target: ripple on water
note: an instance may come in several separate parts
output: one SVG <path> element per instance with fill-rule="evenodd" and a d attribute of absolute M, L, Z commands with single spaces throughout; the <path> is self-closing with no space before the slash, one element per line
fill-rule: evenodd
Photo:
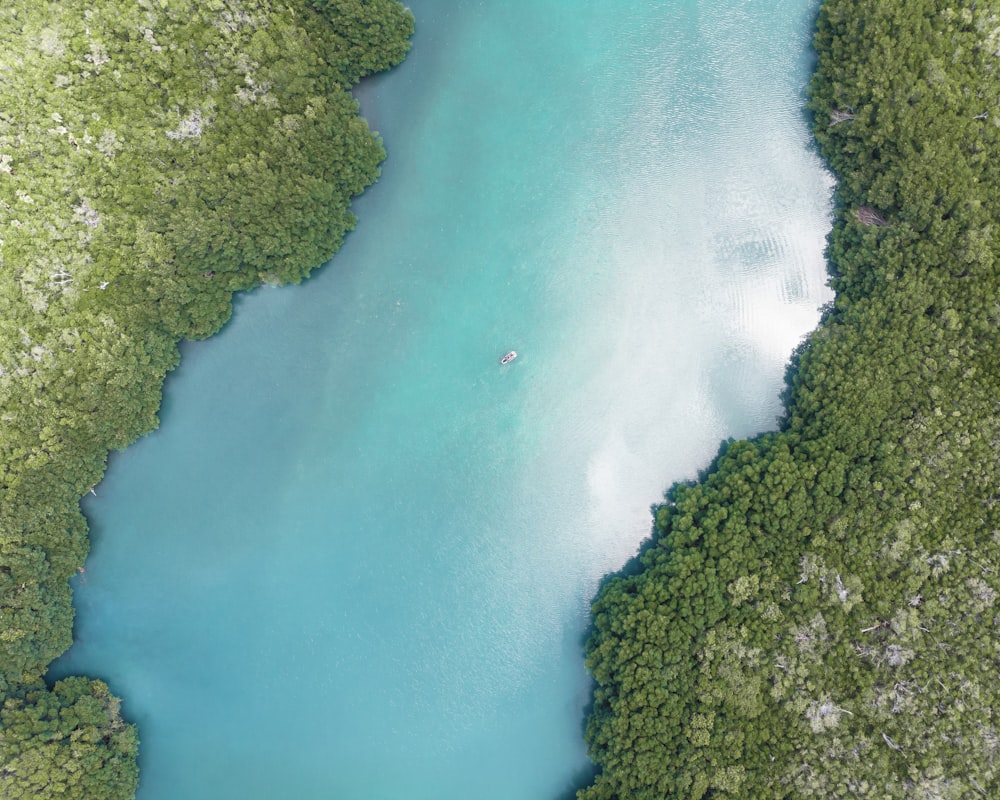
<path fill-rule="evenodd" d="M 767 4 L 713 0 L 562 0 L 529 4 L 410 1 L 420 24 L 406 64 L 362 90 L 390 153 L 380 182 L 356 203 L 360 224 L 333 265 L 303 286 L 259 292 L 239 302 L 233 323 L 213 341 L 186 346 L 183 366 L 170 378 L 162 428 L 113 461 L 107 479 L 86 507 L 95 531 L 86 584 L 76 585 L 78 643 L 52 672 L 105 674 L 143 730 L 141 800 L 386 799 L 541 798 L 562 796 L 588 767 L 580 732 L 589 685 L 581 662 L 587 605 L 602 575 L 623 564 L 650 530 L 649 506 L 672 481 L 695 477 L 725 439 L 773 426 L 784 361 L 828 297 L 821 253 L 829 216 L 830 180 L 811 151 L 800 101 L 814 4 L 800 0 Z M 502 369 L 496 359 L 513 347 L 520 357 Z"/>

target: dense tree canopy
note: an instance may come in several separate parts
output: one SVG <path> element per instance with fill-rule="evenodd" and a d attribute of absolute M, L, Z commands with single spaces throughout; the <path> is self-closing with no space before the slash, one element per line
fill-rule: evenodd
<path fill-rule="evenodd" d="M 728 445 L 704 481 L 674 487 L 655 511 L 654 535 L 641 557 L 641 571 L 609 580 L 596 601 L 587 661 L 598 684 L 587 739 L 602 772 L 580 800 L 785 797 L 959 798 L 1000 796 L 1000 686 L 996 679 L 1000 662 L 1000 275 L 1000 4 L 995 0 L 824 0 L 814 41 L 819 58 L 810 93 L 817 140 L 839 179 L 837 217 L 827 250 L 836 300 L 790 367 L 787 414 L 779 432 Z"/>
<path fill-rule="evenodd" d="M 71 678 L 57 683 L 52 690 L 37 688 L 7 699 L 0 711 L 0 780 L 4 799 L 58 797 L 100 800 L 133 796 L 137 785 L 138 772 L 135 760 L 138 743 L 135 727 L 124 723 L 119 712 L 119 701 L 111 695 L 104 683 L 83 678 Z"/>
<path fill-rule="evenodd" d="M 287 0 L 9 0 L 0 7 L 0 262 L 0 694 L 6 698 L 0 722 L 0 796 L 121 798 L 134 792 L 135 731 L 122 723 L 104 685 L 76 679 L 46 690 L 41 680 L 50 661 L 70 646 L 73 616 L 68 579 L 84 563 L 88 533 L 78 499 L 103 476 L 106 455 L 156 426 L 163 377 L 176 365 L 180 338 L 209 336 L 230 317 L 232 292 L 268 282 L 297 282 L 332 255 L 354 223 L 349 201 L 375 179 L 385 151 L 360 117 L 348 89 L 363 76 L 400 62 L 408 48 L 413 16 L 394 0 Z"/>
<path fill-rule="evenodd" d="M 969 797 L 999 795 L 997 702 L 1000 493 L 998 205 L 1000 194 L 1000 5 L 997 0 L 825 0 L 819 16 L 811 103 L 820 147 L 839 178 L 837 219 L 828 250 L 836 301 L 789 371 L 788 414 L 779 432 L 729 445 L 702 483 L 676 486 L 656 511 L 655 532 L 638 573 L 610 580 L 596 602 L 588 662 L 598 684 L 587 738 L 602 772 L 582 800 L 681 797 Z M 135 789 L 137 736 L 102 683 L 77 677 L 46 688 L 44 669 L 72 640 L 68 579 L 87 555 L 87 529 L 77 501 L 102 476 L 106 455 L 155 426 L 163 376 L 176 364 L 178 339 L 210 335 L 229 317 L 231 293 L 267 281 L 297 281 L 332 254 L 353 224 L 348 201 L 375 178 L 384 151 L 357 114 L 348 89 L 359 77 L 397 62 L 405 53 L 413 18 L 392 0 L 135 0 L 10 0 L 0 11 L 0 357 L 0 793 L 5 797 L 129 798 Z"/>

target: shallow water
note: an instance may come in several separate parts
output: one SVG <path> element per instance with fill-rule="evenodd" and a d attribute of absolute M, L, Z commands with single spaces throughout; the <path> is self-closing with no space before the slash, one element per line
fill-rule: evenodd
<path fill-rule="evenodd" d="M 590 688 L 582 662 L 588 605 L 603 574 L 622 566 L 649 532 L 649 507 L 672 481 L 694 477 L 725 439 L 774 427 L 785 360 L 828 298 L 821 252 L 830 214 L 830 180 L 813 152 L 802 107 L 813 2 L 546 0 L 530 3 L 412 0 L 419 30 L 405 65 L 359 88 L 363 111 L 390 151 L 381 180 L 354 207 L 362 221 L 334 262 L 302 286 L 262 290 L 239 299 L 232 323 L 216 339 L 184 346 L 182 367 L 168 380 L 161 429 L 113 459 L 106 479 L 84 506 L 93 528 L 93 551 L 76 589 L 78 644 L 53 668 L 53 676 L 82 672 L 107 678 L 142 735 L 140 799 L 559 800 L 589 774 L 581 730 Z M 513 347 L 520 357 L 504 368 L 497 358 Z"/>

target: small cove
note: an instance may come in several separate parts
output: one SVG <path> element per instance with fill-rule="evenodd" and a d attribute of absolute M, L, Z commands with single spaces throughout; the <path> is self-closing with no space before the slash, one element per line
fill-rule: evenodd
<path fill-rule="evenodd" d="M 831 183 L 814 153 L 801 107 L 814 6 L 807 2 L 546 2 L 515 9 L 498 4 L 412 2 L 419 30 L 407 63 L 359 89 L 363 111 L 390 151 L 381 180 L 354 205 L 360 224 L 335 260 L 302 286 L 260 290 L 238 300 L 234 319 L 218 338 L 185 346 L 182 366 L 168 381 L 160 430 L 113 459 L 106 479 L 84 506 L 93 527 L 93 552 L 76 590 L 78 644 L 54 668 L 55 675 L 85 672 L 107 678 L 142 735 L 140 800 L 186 798 L 561 798 L 588 772 L 581 731 L 590 686 L 581 659 L 589 603 L 602 576 L 625 562 L 649 531 L 648 507 L 672 481 L 690 478 L 712 458 L 721 439 L 773 428 L 785 359 L 828 299 L 822 257 Z M 505 368 L 496 359 L 513 346 L 521 356 Z"/>

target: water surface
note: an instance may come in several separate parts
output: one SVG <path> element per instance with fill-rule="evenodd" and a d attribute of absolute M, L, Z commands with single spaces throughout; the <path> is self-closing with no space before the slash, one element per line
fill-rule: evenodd
<path fill-rule="evenodd" d="M 538 0 L 532 3 L 412 0 L 419 30 L 405 65 L 360 87 L 361 107 L 390 150 L 381 181 L 354 206 L 362 222 L 333 263 L 300 287 L 259 290 L 239 300 L 233 322 L 214 340 L 184 346 L 182 366 L 168 381 L 160 430 L 113 459 L 106 479 L 84 506 L 93 527 L 93 551 L 76 589 L 77 643 L 52 675 L 83 672 L 107 678 L 142 735 L 140 800 L 403 800 L 537 800 L 563 798 L 589 773 L 581 731 L 590 688 L 581 659 L 589 604 L 602 575 L 621 566 L 649 533 L 649 507 L 672 481 L 693 477 L 715 454 L 720 440 L 774 427 L 784 362 L 828 297 L 821 251 L 829 220 L 829 179 L 813 152 L 802 108 L 814 3 L 801 0 L 726 2 L 715 0 Z M 513 347 L 520 358 L 503 368 L 497 358 Z"/>

